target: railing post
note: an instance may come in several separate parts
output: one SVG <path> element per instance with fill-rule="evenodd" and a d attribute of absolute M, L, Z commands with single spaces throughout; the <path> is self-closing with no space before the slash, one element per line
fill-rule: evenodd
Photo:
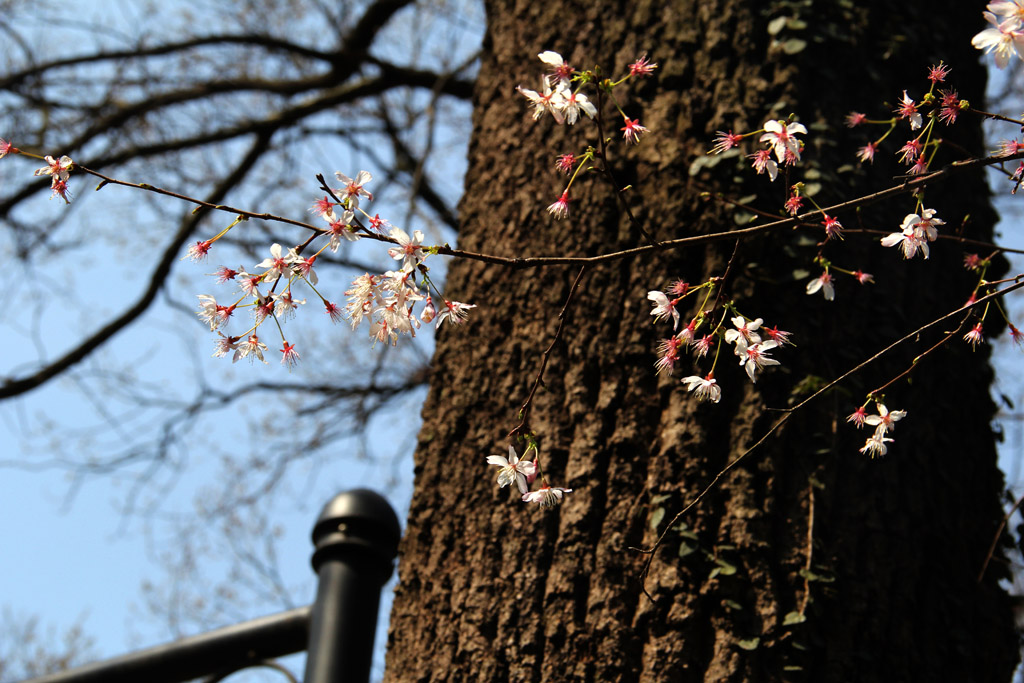
<path fill-rule="evenodd" d="M 325 506 L 313 530 L 314 553 L 311 561 L 319 581 L 311 619 L 304 683 L 367 683 L 370 674 L 381 589 L 391 576 L 401 534 L 399 521 L 393 509 L 381 495 L 366 489 L 358 489 L 339 494 Z"/>

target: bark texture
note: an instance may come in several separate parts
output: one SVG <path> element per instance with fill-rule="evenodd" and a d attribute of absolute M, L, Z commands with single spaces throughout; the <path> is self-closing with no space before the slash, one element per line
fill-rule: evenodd
<path fill-rule="evenodd" d="M 447 289 L 454 298 L 479 304 L 467 326 L 440 332 L 415 463 L 417 480 L 403 543 L 388 652 L 388 681 L 1006 681 L 1014 668 L 1017 642 L 997 563 L 980 584 L 975 579 L 1001 515 L 986 353 L 954 340 L 887 392 L 890 407 L 907 409 L 888 458 L 873 461 L 857 452 L 866 435 L 842 423 L 866 393 L 907 368 L 914 357 L 942 337 L 934 330 L 795 415 L 689 513 L 657 554 L 647 584 L 655 603 L 641 593 L 638 577 L 645 557 L 628 548 L 650 546 L 664 525 L 730 461 L 761 437 L 786 406 L 822 378 L 831 379 L 901 335 L 964 301 L 973 287 L 957 244 L 937 242 L 930 261 L 905 262 L 872 237 L 852 236 L 825 256 L 876 274 L 874 289 L 841 278 L 833 304 L 803 292 L 819 233 L 787 231 L 739 245 L 726 287 L 742 311 L 794 332 L 797 347 L 773 352 L 784 363 L 751 385 L 726 348 L 715 372 L 725 391 L 720 405 L 697 405 L 676 376 L 654 375 L 655 347 L 668 327 L 652 327 L 646 292 L 679 277 L 694 283 L 723 274 L 735 245 L 727 242 L 588 268 L 571 307 L 562 340 L 553 351 L 530 421 L 552 482 L 575 489 L 553 512 L 528 507 L 495 485 L 484 456 L 503 452 L 578 268 L 512 270 L 464 260 L 452 263 Z M 646 50 L 660 66 L 654 77 L 627 87 L 621 103 L 653 133 L 634 150 L 614 145 L 609 158 L 632 208 L 658 240 L 718 231 L 736 225 L 735 209 L 700 198 L 704 189 L 739 197 L 758 191 L 775 210 L 785 190 L 727 160 L 691 179 L 689 165 L 708 149 L 715 130 L 750 130 L 795 111 L 810 130 L 804 168 L 818 172 L 823 205 L 887 186 L 901 171 L 884 151 L 873 168 L 857 167 L 852 156 L 872 133 L 846 130 L 842 118 L 853 109 L 879 114 L 882 100 L 895 103 L 905 87 L 921 98 L 928 66 L 944 58 L 962 97 L 980 103 L 985 78 L 969 39 L 979 27 L 981 7 L 967 2 L 939 14 L 931 3 L 599 0 L 580 4 L 490 0 L 484 60 L 479 77 L 459 247 L 504 255 L 596 255 L 644 243 L 598 178 L 581 182 L 568 220 L 554 221 L 542 209 L 562 192 L 553 157 L 594 142 L 593 128 L 532 121 L 514 85 L 536 88 L 542 68 L 536 54 L 554 48 L 576 66 L 606 65 L 618 71 Z M 995 219 L 981 175 L 928 189 L 925 204 L 974 238 L 988 238 Z M 839 217 L 846 226 L 893 231 L 914 205 L 907 197 Z M 983 152 L 979 129 L 970 121 L 941 132 L 975 155 Z M 803 18 L 774 37 L 768 22 L 786 16 Z M 792 37 L 807 43 L 792 54 L 779 45 Z M 618 137 L 621 124 L 612 117 L 606 135 Z M 803 613 L 804 623 L 784 624 L 791 612 Z"/>

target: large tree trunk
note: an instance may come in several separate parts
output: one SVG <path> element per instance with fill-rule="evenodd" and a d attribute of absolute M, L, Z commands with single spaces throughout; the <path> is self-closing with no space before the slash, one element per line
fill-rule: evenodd
<path fill-rule="evenodd" d="M 504 451 L 578 268 L 513 270 L 470 261 L 453 261 L 446 289 L 456 298 L 478 304 L 467 326 L 440 332 L 416 459 L 416 487 L 410 509 L 391 624 L 388 681 L 480 680 L 709 681 L 1006 681 L 1012 673 L 1017 643 L 1006 597 L 996 584 L 1005 567 L 997 561 L 980 584 L 976 578 L 1001 515 L 986 350 L 971 351 L 958 337 L 886 392 L 890 407 L 907 409 L 887 458 L 872 460 L 858 452 L 865 435 L 842 422 L 867 393 L 908 367 L 942 333 L 931 331 L 796 414 L 683 518 L 685 533 L 672 532 L 654 559 L 643 596 L 638 578 L 646 558 L 629 547 L 650 547 L 668 520 L 779 418 L 778 411 L 818 378 L 832 379 L 907 331 L 964 302 L 973 286 L 957 244 L 936 242 L 931 260 L 906 262 L 872 236 L 852 236 L 825 251 L 835 262 L 876 273 L 873 288 L 840 279 L 835 303 L 807 295 L 794 270 L 811 268 L 816 248 L 789 230 L 740 244 L 725 287 L 742 311 L 794 332 L 797 345 L 773 353 L 782 363 L 751 385 L 726 348 L 715 372 L 725 392 L 719 405 L 697 404 L 676 377 L 654 375 L 655 346 L 668 327 L 652 327 L 647 292 L 680 277 L 694 283 L 723 274 L 734 247 L 729 242 L 601 265 L 585 273 L 529 419 L 553 483 L 574 488 L 560 507 L 544 511 L 497 487 L 484 457 Z M 795 112 L 810 130 L 803 168 L 819 171 L 823 206 L 886 186 L 901 172 L 883 150 L 873 168 L 850 168 L 866 134 L 843 127 L 844 115 L 854 109 L 883 115 L 906 87 L 920 99 L 928 66 L 944 58 L 962 97 L 980 103 L 985 78 L 969 39 L 982 22 L 976 2 L 941 10 L 927 2 L 819 2 L 777 37 L 808 41 L 795 55 L 774 45 L 767 24 L 797 3 L 734 0 L 657 2 L 610 0 L 573 4 L 492 0 L 479 79 L 459 247 L 504 255 L 593 255 L 644 244 L 597 177 L 582 183 L 568 219 L 556 222 L 542 209 L 562 192 L 553 157 L 594 143 L 593 127 L 558 128 L 549 116 L 535 123 L 514 85 L 538 86 L 541 50 L 558 50 L 577 68 L 600 64 L 619 73 L 645 50 L 660 67 L 653 78 L 628 86 L 624 107 L 653 133 L 628 154 L 616 143 L 610 154 L 629 203 L 657 240 L 721 231 L 735 224 L 734 209 L 699 197 L 708 188 L 737 198 L 756 191 L 780 208 L 785 188 L 725 163 L 692 180 L 688 170 L 718 129 L 755 130 L 767 119 Z M 989 238 L 994 218 L 980 174 L 928 189 L 925 202 L 954 228 L 969 214 L 968 235 Z M 893 231 L 915 206 L 908 196 L 838 218 L 848 226 Z M 984 151 L 977 122 L 962 119 L 948 133 L 975 155 Z M 804 613 L 804 623 L 784 624 L 792 612 Z M 902 145 L 905 124 L 888 143 Z"/>

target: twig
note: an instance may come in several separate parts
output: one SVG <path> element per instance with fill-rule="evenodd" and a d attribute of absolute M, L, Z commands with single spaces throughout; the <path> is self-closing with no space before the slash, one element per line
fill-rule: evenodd
<path fill-rule="evenodd" d="M 526 426 L 531 405 L 538 388 L 543 384 L 543 376 L 550 354 L 561 335 L 567 311 L 587 267 L 582 265 L 571 287 L 568 295 L 558 316 L 559 322 L 554 336 L 549 345 L 543 353 L 539 370 L 528 396 L 520 408 L 519 413 L 521 420 L 519 424 L 509 432 L 508 439 L 512 438 Z"/>
<path fill-rule="evenodd" d="M 660 548 L 669 532 L 674 527 L 678 520 L 701 501 L 718 483 L 723 477 L 759 446 L 797 411 L 839 383 L 889 352 L 902 343 L 916 337 L 921 333 L 963 312 L 967 312 L 976 307 L 1024 286 L 1024 280 L 984 296 L 971 303 L 962 306 L 922 326 L 899 339 L 830 382 L 795 406 L 785 409 L 769 409 L 784 412 L 782 416 L 757 442 L 726 465 L 696 497 L 674 516 L 651 548 L 630 547 L 629 549 L 639 552 L 648 556 L 639 576 L 643 593 L 654 603 L 654 599 L 646 589 L 646 580 L 656 551 Z"/>
<path fill-rule="evenodd" d="M 978 584 L 982 581 L 993 556 L 999 540 L 1011 516 L 1024 502 L 1024 495 L 1022 495 L 1006 513 L 997 530 L 993 538 L 989 549 L 982 566 L 977 579 Z"/>

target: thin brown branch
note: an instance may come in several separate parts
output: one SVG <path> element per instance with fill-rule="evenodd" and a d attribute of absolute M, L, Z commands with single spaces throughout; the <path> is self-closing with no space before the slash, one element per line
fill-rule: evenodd
<path fill-rule="evenodd" d="M 1005 514 L 993 538 L 977 578 L 977 582 L 981 583 L 989 565 L 993 557 L 1000 538 L 1013 513 L 1024 504 L 1024 495 L 1022 495 Z"/>
<path fill-rule="evenodd" d="M 654 545 L 647 549 L 635 547 L 628 548 L 648 556 L 639 576 L 643 593 L 654 603 L 654 599 L 646 589 L 646 580 L 655 554 L 679 519 L 700 502 L 718 483 L 723 477 L 759 446 L 773 433 L 787 421 L 790 416 L 827 391 L 906 341 L 916 338 L 919 334 L 953 317 L 1024 286 L 1024 280 L 980 298 L 976 301 L 960 307 L 920 327 L 899 339 L 845 373 L 830 382 L 794 407 L 782 410 L 783 416 L 753 445 L 727 464 L 695 498 L 675 515 L 659 536 Z"/>
<path fill-rule="evenodd" d="M 16 379 L 4 378 L 0 382 L 0 400 L 20 395 L 34 389 L 69 369 L 87 357 L 99 347 L 147 311 L 150 305 L 164 286 L 171 269 L 172 264 L 178 260 L 181 248 L 193 233 L 203 212 L 198 212 L 182 221 L 178 231 L 165 248 L 160 260 L 152 272 L 146 289 L 136 302 L 119 316 L 106 324 L 56 360 L 40 368 L 30 375 Z M 216 202 L 242 181 L 266 149 L 271 132 L 264 137 L 257 137 L 246 154 L 227 177 L 221 181 L 202 205 L 216 206 Z"/>
<path fill-rule="evenodd" d="M 542 355 L 540 367 L 527 398 L 521 406 L 519 412 L 521 420 L 519 424 L 508 433 L 509 440 L 526 427 L 532 402 L 539 387 L 543 385 L 543 376 L 550 355 L 555 345 L 560 338 L 563 328 L 567 312 L 587 267 L 582 265 L 571 287 L 568 295 L 558 316 L 558 325 L 554 336 Z"/>

